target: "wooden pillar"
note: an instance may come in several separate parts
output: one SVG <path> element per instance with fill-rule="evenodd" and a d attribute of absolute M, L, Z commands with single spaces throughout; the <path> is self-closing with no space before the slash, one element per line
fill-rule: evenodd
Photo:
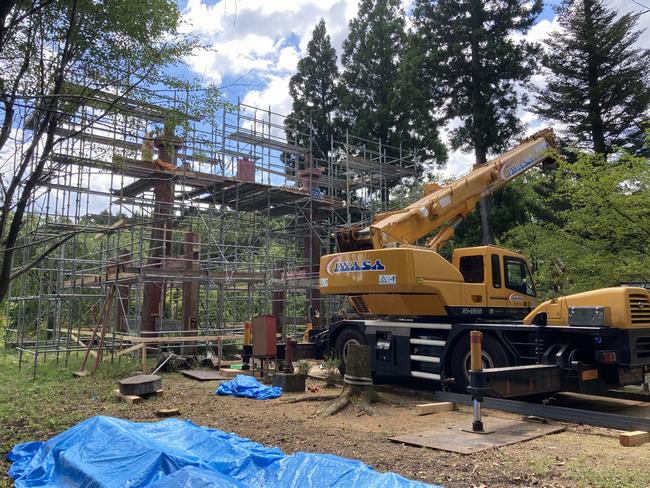
<path fill-rule="evenodd" d="M 161 267 L 163 256 L 169 256 L 171 252 L 171 226 L 170 219 L 172 215 L 173 191 L 173 184 L 165 181 L 154 188 L 155 203 L 153 228 L 151 234 L 150 246 L 148 263 L 154 267 Z M 144 283 L 143 312 L 141 322 L 141 331 L 155 332 L 155 319 L 162 316 L 161 304 L 165 287 L 162 283 Z"/>
<path fill-rule="evenodd" d="M 154 210 L 148 264 L 157 267 L 161 267 L 163 256 L 169 257 L 171 253 L 172 223 L 174 196 L 174 184 L 171 179 L 154 186 Z M 145 283 L 143 297 L 143 308 L 140 328 L 141 332 L 155 332 L 155 318 L 162 318 L 162 299 L 166 288 L 163 282 L 157 283 Z M 152 162 L 152 167 L 170 166 L 176 166 L 176 151 L 183 142 L 174 135 L 174 126 L 166 122 L 162 138 L 155 138 L 154 144 L 158 151 L 158 159 Z"/>

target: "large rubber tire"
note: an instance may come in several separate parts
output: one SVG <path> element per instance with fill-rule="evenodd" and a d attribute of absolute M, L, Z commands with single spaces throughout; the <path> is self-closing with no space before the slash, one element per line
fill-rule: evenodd
<path fill-rule="evenodd" d="M 469 383 L 470 355 L 470 338 L 468 333 L 457 341 L 452 350 L 448 363 L 451 374 L 455 380 L 452 389 L 457 392 L 466 394 Z M 513 365 L 511 358 L 504 347 L 499 340 L 489 335 L 483 334 L 482 347 L 483 368 L 507 367 Z"/>
<path fill-rule="evenodd" d="M 366 337 L 355 327 L 345 327 L 338 335 L 335 342 L 335 355 L 341 359 L 339 369 L 342 375 L 344 375 L 346 370 L 346 355 L 348 346 L 351 344 L 367 345 Z"/>

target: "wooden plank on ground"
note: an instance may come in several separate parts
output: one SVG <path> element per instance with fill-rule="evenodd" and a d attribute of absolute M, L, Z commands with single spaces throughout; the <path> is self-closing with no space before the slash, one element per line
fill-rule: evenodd
<path fill-rule="evenodd" d="M 76 335 L 72 334 L 70 334 L 71 339 L 77 343 L 85 348 L 87 347 L 87 344 L 83 343 Z M 91 350 L 90 353 L 91 356 L 94 357 L 96 356 L 96 352 Z"/>
<path fill-rule="evenodd" d="M 185 376 L 196 380 L 203 381 L 209 381 L 228 380 L 229 378 L 223 375 L 216 371 L 200 370 L 181 370 L 180 372 Z"/>
<path fill-rule="evenodd" d="M 143 398 L 139 396 L 135 395 L 125 395 L 121 393 L 120 393 L 119 389 L 115 389 L 115 393 L 121 400 L 126 402 L 130 404 L 135 404 L 139 403 L 143 401 Z"/>
<path fill-rule="evenodd" d="M 453 411 L 457 409 L 456 404 L 451 402 L 436 402 L 438 403 L 421 404 L 416 406 L 416 415 L 425 415 L 438 413 L 443 412 Z"/>
<path fill-rule="evenodd" d="M 143 343 L 139 343 L 139 344 L 134 345 L 127 348 L 116 353 L 118 354 L 115 354 L 119 357 L 139 350 L 143 348 Z"/>
<path fill-rule="evenodd" d="M 178 336 L 156 337 L 125 336 L 124 335 L 123 340 L 138 343 L 155 343 L 178 342 L 199 342 L 216 341 L 220 339 L 226 340 L 235 339 L 241 339 L 241 335 L 212 335 L 208 336 Z"/>
<path fill-rule="evenodd" d="M 650 441 L 650 433 L 643 431 L 633 431 L 631 432 L 624 432 L 619 435 L 619 439 L 620 445 L 627 447 L 633 447 L 638 446 Z"/>

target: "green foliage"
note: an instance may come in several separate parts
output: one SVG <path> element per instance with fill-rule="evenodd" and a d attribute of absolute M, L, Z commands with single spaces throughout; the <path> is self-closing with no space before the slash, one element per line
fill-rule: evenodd
<path fill-rule="evenodd" d="M 331 387 L 335 386 L 336 378 L 339 373 L 339 368 L 341 364 L 341 359 L 332 352 L 324 357 L 322 364 L 323 369 L 325 378 L 325 387 Z"/>
<path fill-rule="evenodd" d="M 57 67 L 68 73 L 67 81 L 92 82 L 96 87 L 113 86 L 118 83 L 125 85 L 138 81 L 137 75 L 144 76 L 154 67 L 161 67 L 178 61 L 198 44 L 196 39 L 180 34 L 178 29 L 181 19 L 181 13 L 176 3 L 170 0 L 152 0 L 146 3 L 125 1 L 99 2 L 88 0 L 65 0 L 54 2 L 48 2 L 44 7 L 29 15 L 8 32 L 1 50 L 2 74 L 2 86 L 10 86 L 17 81 L 21 84 L 20 92 L 27 94 L 44 93 L 52 88 L 53 77 L 58 73 Z M 29 10 L 31 2 L 19 2 L 15 9 L 17 15 Z M 48 45 L 54 56 L 45 55 L 39 51 L 42 45 Z M 28 69 L 21 75 L 20 70 L 24 59 L 29 59 Z M 68 51 L 64 53 L 66 38 L 68 42 Z"/>
<path fill-rule="evenodd" d="M 285 129 L 288 140 L 306 147 L 312 147 L 313 154 L 317 157 L 326 158 L 330 148 L 332 135 L 336 137 L 333 121 L 338 105 L 338 99 L 336 91 L 336 85 L 339 75 L 336 52 L 330 41 L 330 37 L 326 31 L 325 22 L 322 18 L 313 31 L 312 38 L 307 46 L 307 54 L 298 62 L 297 71 L 291 78 L 289 85 L 289 91 L 293 99 L 292 112 L 285 122 Z M 311 133 L 312 141 L 308 140 Z"/>
<path fill-rule="evenodd" d="M 419 61 L 412 57 L 403 61 L 407 40 L 404 15 L 399 0 L 362 0 L 357 17 L 350 22 L 350 32 L 343 44 L 342 63 L 344 67 L 340 85 L 341 109 L 340 121 L 342 128 L 349 130 L 352 135 L 371 140 L 381 140 L 384 144 L 418 151 L 424 161 L 443 164 L 446 159 L 446 150 L 439 139 L 437 130 L 439 125 L 433 114 L 436 105 L 432 100 L 423 98 L 417 88 L 420 84 L 417 71 Z"/>
<path fill-rule="evenodd" d="M 618 17 L 615 9 L 607 9 L 602 0 L 564 0 L 557 11 L 562 30 L 546 39 L 546 54 L 543 59 L 547 84 L 539 93 L 536 109 L 537 113 L 547 119 L 560 122 L 567 127 L 565 133 L 571 144 L 601 153 L 610 153 L 618 146 L 637 153 L 644 150 L 643 124 L 647 122 L 650 103 L 650 50 L 634 47 L 642 31 L 634 31 L 638 16 L 630 13 Z"/>
<path fill-rule="evenodd" d="M 424 51 L 416 47 L 419 39 L 418 35 L 408 34 L 406 45 L 400 64 L 396 84 L 397 126 L 402 146 L 414 150 L 419 161 L 427 166 L 444 167 L 448 154 L 447 147 L 439 137 L 439 130 L 443 123 L 438 113 L 441 100 L 434 96 L 423 81 L 427 77 Z"/>
<path fill-rule="evenodd" d="M 544 199 L 547 206 L 537 204 L 537 208 L 544 208 L 542 215 L 553 215 L 552 219 L 541 219 L 531 212 L 530 221 L 513 229 L 503 237 L 502 242 L 509 247 L 521 250 L 530 259 L 540 295 L 544 298 L 584 291 L 596 288 L 619 285 L 622 281 L 650 281 L 650 164 L 648 159 L 624 153 L 610 161 L 601 156 L 579 153 L 575 162 L 561 162 L 554 173 L 546 174 L 539 172 L 530 176 L 539 180 L 530 182 L 535 186 L 543 184 L 552 190 Z"/>
<path fill-rule="evenodd" d="M 0 469 L 8 467 L 4 456 L 16 443 L 47 439 L 91 416 L 100 414 L 108 409 L 115 415 L 122 416 L 130 407 L 127 403 L 118 404 L 114 392 L 118 380 L 134 372 L 139 368 L 139 364 L 126 360 L 118 364 L 107 361 L 99 366 L 96 376 L 79 379 L 72 378 L 72 372 L 78 371 L 82 357 L 76 354 L 71 354 L 67 369 L 62 367 L 65 358 L 62 354 L 57 365 L 54 355 L 50 356 L 45 364 L 40 364 L 44 356 L 39 356 L 39 363 L 37 381 L 32 380 L 33 365 L 31 356 L 25 355 L 22 370 L 18 372 L 18 358 L 12 354 L 0 355 L 0 446 L 0 450 L 3 454 Z M 0 487 L 4 479 L 0 477 Z"/>
<path fill-rule="evenodd" d="M 308 374 L 311 369 L 311 363 L 308 361 L 302 360 L 304 361 L 299 361 L 297 364 L 297 370 L 298 374 L 304 375 L 308 375 Z"/>
<path fill-rule="evenodd" d="M 527 182 L 522 180 L 512 183 L 493 194 L 490 199 L 489 216 L 491 231 L 497 242 L 506 233 L 515 226 L 528 222 L 528 214 L 524 197 L 527 192 Z M 474 211 L 460 223 L 455 232 L 455 236 L 451 242 L 451 247 L 481 246 L 482 242 L 480 218 L 478 211 Z"/>
<path fill-rule="evenodd" d="M 462 123 L 451 131 L 451 148 L 476 151 L 477 162 L 482 163 L 487 152 L 500 152 L 523 129 L 515 111 L 527 98 L 515 89 L 529 79 L 535 68 L 537 46 L 516 38 L 529 29 L 542 8 L 541 0 L 530 1 L 514 0 L 504 1 L 452 0 L 416 0 L 413 15 L 414 35 L 411 48 L 421 59 L 422 83 L 432 100 L 440 100 L 445 119 L 449 120 L 459 117 Z"/>
<path fill-rule="evenodd" d="M 151 0 L 147 2 L 75 0 L 63 0 L 54 2 L 13 2 L 0 12 L 3 27 L 0 31 L 0 95 L 4 107 L 0 135 L 0 151 L 7 140 L 11 129 L 23 124 L 31 132 L 7 184 L 3 185 L 3 207 L 0 213 L 0 241 L 3 247 L 0 262 L 0 300 L 4 299 L 13 275 L 12 266 L 18 235 L 25 230 L 25 211 L 43 173 L 51 152 L 63 138 L 58 138 L 57 130 L 64 122 L 83 132 L 105 114 L 122 113 L 128 125 L 128 112 L 133 109 L 132 100 L 145 101 L 138 87 L 159 88 L 161 79 L 157 74 L 168 65 L 179 63 L 199 45 L 196 38 L 180 33 L 181 13 L 176 2 L 169 0 Z M 161 114 L 159 108 L 145 103 L 141 106 L 182 126 L 187 122 L 187 106 L 178 115 L 172 111 Z M 213 115 L 210 109 L 220 98 L 214 86 L 202 91 L 207 115 Z M 50 242 L 43 253 L 54 252 L 57 242 Z M 89 107 L 81 119 L 76 111 L 83 106 Z M 196 105 L 191 94 L 185 100 L 193 109 Z M 32 263 L 23 263 L 28 270 Z M 163 76 L 162 83 L 171 81 Z M 22 109 L 17 111 L 17 99 Z"/>
<path fill-rule="evenodd" d="M 531 77 L 536 67 L 537 46 L 520 38 L 533 24 L 535 19 L 542 9 L 542 1 L 510 0 L 506 1 L 490 0 L 416 0 L 413 15 L 413 32 L 408 59 L 415 60 L 416 78 L 421 80 L 417 98 L 434 100 L 445 121 L 461 120 L 450 132 L 452 148 L 473 151 L 478 164 L 486 163 L 488 154 L 502 152 L 524 128 L 517 114 L 518 107 L 527 102 L 526 92 L 520 90 Z M 482 243 L 492 242 L 489 215 L 489 198 L 481 201 L 481 227 L 469 221 L 457 232 L 460 237 L 470 228 L 480 228 L 482 232 Z M 506 222 L 507 216 L 503 216 L 499 221 Z"/>
<path fill-rule="evenodd" d="M 357 16 L 349 24 L 350 31 L 343 45 L 342 63 L 344 67 L 340 88 L 342 120 L 344 127 L 349 128 L 353 135 L 368 139 L 381 139 L 385 143 L 394 143 L 395 97 L 395 89 L 399 59 L 403 48 L 405 23 L 399 0 L 363 0 L 360 4 Z"/>

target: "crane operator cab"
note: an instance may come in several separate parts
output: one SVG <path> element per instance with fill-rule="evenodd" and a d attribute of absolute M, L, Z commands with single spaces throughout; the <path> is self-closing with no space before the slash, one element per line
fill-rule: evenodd
<path fill-rule="evenodd" d="M 531 274 L 526 261 L 523 256 L 515 252 L 496 246 L 482 246 L 478 247 L 454 249 L 451 263 L 461 274 L 464 282 L 461 288 L 461 306 L 450 305 L 448 311 L 452 317 L 465 320 L 479 317 L 483 320 L 496 319 L 520 320 L 536 306 L 536 292 Z"/>

